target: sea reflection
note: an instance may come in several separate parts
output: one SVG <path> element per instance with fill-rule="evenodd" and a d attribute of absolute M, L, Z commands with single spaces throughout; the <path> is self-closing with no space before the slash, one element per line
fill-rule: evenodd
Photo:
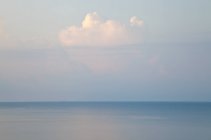
<path fill-rule="evenodd" d="M 61 135 L 62 133 L 64 137 L 62 139 L 68 138 L 75 140 L 114 140 L 118 140 L 122 139 L 119 137 L 121 136 L 118 131 L 118 125 L 115 124 L 114 120 L 112 120 L 108 118 L 98 118 L 94 116 L 76 116 L 70 120 L 70 123 L 66 123 L 68 124 L 62 126 L 64 129 L 69 130 L 70 133 L 69 134 L 61 132 L 60 133 Z"/>
<path fill-rule="evenodd" d="M 65 140 L 118 140 L 122 139 L 118 136 L 121 136 L 118 131 L 118 127 L 112 118 L 107 117 L 102 115 L 97 115 L 97 113 L 92 112 L 92 113 L 88 110 L 69 112 L 70 113 L 64 112 L 60 112 L 60 114 L 55 114 L 52 110 L 48 113 L 40 112 L 35 115 L 33 111 L 22 110 L 21 113 L 19 109 L 19 112 L 13 113 L 9 112 L 8 114 L 1 115 L 0 120 L 0 135 L 2 139 L 7 140 Z"/>
<path fill-rule="evenodd" d="M 0 107 L 0 139 L 3 140 L 179 140 L 211 140 L 211 134 L 210 132 L 211 128 L 211 106 L 202 106 L 197 109 L 198 105 L 186 107 L 186 105 L 177 107 L 173 105 L 158 106 L 157 104 L 144 106 L 142 104 L 132 105 L 127 105 L 118 104 L 114 105 L 104 105 L 96 104 L 88 106 L 87 105 L 69 106 L 65 106 L 61 105 L 60 107 L 52 106 L 37 106 L 26 108 L 6 107 L 8 108 Z"/>

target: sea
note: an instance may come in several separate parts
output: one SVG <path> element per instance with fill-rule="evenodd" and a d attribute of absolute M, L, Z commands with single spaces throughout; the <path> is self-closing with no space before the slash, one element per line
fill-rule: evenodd
<path fill-rule="evenodd" d="M 0 105 L 0 140 L 211 140 L 211 102 L 2 102 Z"/>

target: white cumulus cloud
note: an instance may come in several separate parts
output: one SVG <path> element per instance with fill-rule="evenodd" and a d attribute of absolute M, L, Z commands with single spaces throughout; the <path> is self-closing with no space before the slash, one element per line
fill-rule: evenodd
<path fill-rule="evenodd" d="M 94 47 L 101 46 L 114 46 L 127 45 L 140 43 L 142 41 L 141 32 L 142 32 L 141 28 L 143 25 L 143 20 L 138 19 L 137 17 L 132 17 L 130 20 L 130 24 L 132 24 L 128 26 L 117 21 L 113 20 L 104 20 L 95 12 L 91 13 L 88 13 L 85 17 L 80 26 L 76 26 L 72 25 L 71 26 L 67 28 L 62 30 L 59 34 L 59 39 L 62 44 L 66 46 L 96 46 Z"/>

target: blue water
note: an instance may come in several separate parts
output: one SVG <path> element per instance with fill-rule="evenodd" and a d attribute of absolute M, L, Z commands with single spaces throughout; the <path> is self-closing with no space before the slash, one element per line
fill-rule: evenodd
<path fill-rule="evenodd" d="M 211 140 L 211 103 L 207 103 L 169 102 L 35 102 L 27 103 L 0 103 L 0 140 Z"/>

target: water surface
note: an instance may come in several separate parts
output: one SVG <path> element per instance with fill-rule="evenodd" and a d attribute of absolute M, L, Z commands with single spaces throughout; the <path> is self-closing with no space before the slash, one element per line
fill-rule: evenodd
<path fill-rule="evenodd" d="M 172 102 L 174 103 L 166 102 L 30 102 L 26 103 L 0 103 L 0 134 L 1 140 L 211 140 L 211 103 L 200 103 Z"/>

